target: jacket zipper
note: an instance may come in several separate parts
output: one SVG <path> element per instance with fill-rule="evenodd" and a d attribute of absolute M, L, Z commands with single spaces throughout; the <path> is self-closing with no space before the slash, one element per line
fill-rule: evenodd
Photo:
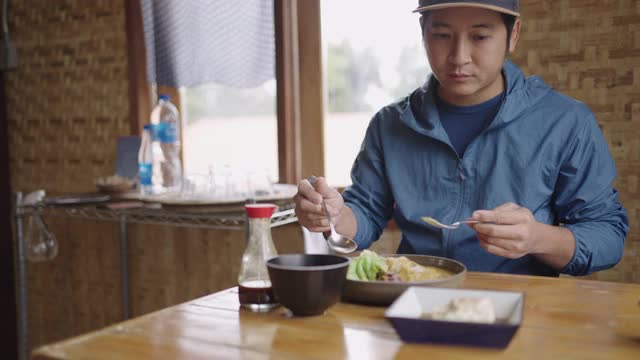
<path fill-rule="evenodd" d="M 466 189 L 465 182 L 466 178 L 464 165 L 462 159 L 452 145 L 447 144 L 456 156 L 457 162 L 457 173 L 459 188 L 459 195 L 457 199 L 454 214 L 453 221 L 459 221 L 460 212 L 466 195 Z M 468 151 L 481 135 L 482 137 L 489 129 L 494 122 L 502 113 L 507 97 L 506 94 L 500 105 L 500 107 L 489 126 L 487 127 L 469 143 L 464 153 L 468 153 Z M 443 247 L 444 257 L 449 257 L 449 250 L 451 239 L 454 235 L 452 230 L 443 229 Z"/>
<path fill-rule="evenodd" d="M 457 158 L 457 164 L 456 168 L 457 176 L 457 181 L 459 185 L 459 193 L 457 197 L 456 202 L 453 219 L 455 219 L 451 221 L 458 221 L 459 214 L 464 200 L 465 194 L 465 188 L 464 183 L 466 178 L 464 174 L 464 168 L 461 159 L 454 148 L 453 150 L 456 154 Z M 443 247 L 444 257 L 449 257 L 449 244 L 451 243 L 451 239 L 454 235 L 453 232 L 454 230 L 443 229 Z"/>

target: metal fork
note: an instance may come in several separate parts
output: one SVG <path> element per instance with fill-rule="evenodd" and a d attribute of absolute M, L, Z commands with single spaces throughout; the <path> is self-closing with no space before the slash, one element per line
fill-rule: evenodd
<path fill-rule="evenodd" d="M 474 220 L 470 220 L 458 221 L 451 224 L 443 224 L 436 220 L 430 217 L 422 217 L 421 219 L 425 222 L 433 226 L 440 228 L 448 229 L 452 229 L 453 230 L 458 228 L 463 224 L 471 224 L 478 223 L 481 221 Z"/>

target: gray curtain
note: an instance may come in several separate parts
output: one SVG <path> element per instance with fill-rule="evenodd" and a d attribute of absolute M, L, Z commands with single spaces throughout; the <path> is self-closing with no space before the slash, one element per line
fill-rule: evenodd
<path fill-rule="evenodd" d="M 152 83 L 177 87 L 213 83 L 240 88 L 256 87 L 268 80 L 273 79 L 275 72 L 275 48 L 273 0 L 141 0 L 147 55 L 148 80 Z"/>

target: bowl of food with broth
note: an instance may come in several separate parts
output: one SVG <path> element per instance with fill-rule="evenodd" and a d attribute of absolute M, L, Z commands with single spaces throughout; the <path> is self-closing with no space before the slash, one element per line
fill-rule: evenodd
<path fill-rule="evenodd" d="M 377 305 L 389 305 L 407 289 L 412 286 L 439 287 L 456 288 L 462 283 L 466 275 L 466 267 L 460 262 L 450 259 L 435 256 L 402 254 L 380 255 L 368 250 L 364 250 L 356 257 L 352 257 L 342 295 L 343 299 L 347 301 Z"/>

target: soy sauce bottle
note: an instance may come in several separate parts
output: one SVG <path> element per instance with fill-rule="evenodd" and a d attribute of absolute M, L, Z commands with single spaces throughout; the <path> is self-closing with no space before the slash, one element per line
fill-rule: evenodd
<path fill-rule="evenodd" d="M 275 204 L 246 204 L 245 208 L 248 219 L 248 242 L 242 258 L 242 262 L 240 272 L 238 279 L 239 291 L 239 301 L 242 307 L 257 312 L 268 311 L 278 306 L 274 296 L 271 283 L 266 265 L 266 261 L 277 255 L 271 236 L 271 217 L 277 208 Z"/>

